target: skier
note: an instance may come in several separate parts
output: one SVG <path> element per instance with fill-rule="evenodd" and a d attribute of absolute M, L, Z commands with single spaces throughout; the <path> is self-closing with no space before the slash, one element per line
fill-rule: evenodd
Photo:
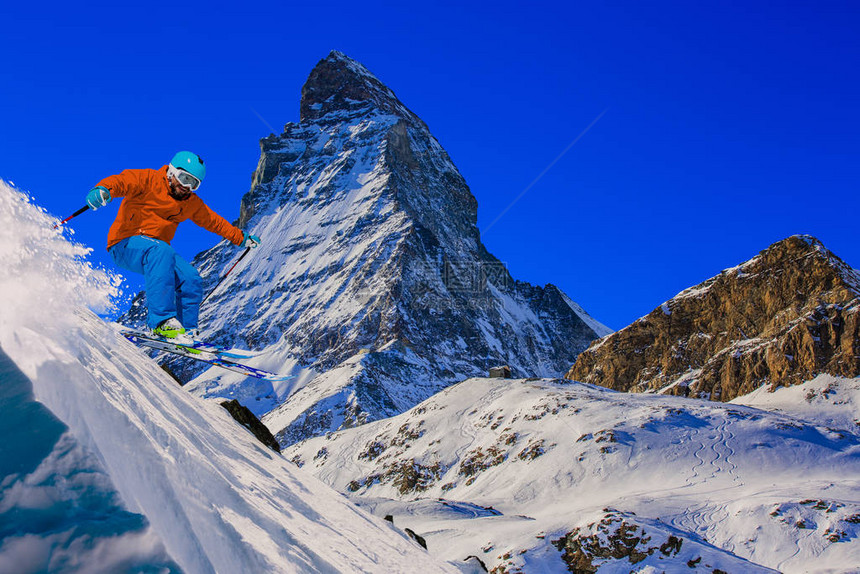
<path fill-rule="evenodd" d="M 237 246 L 255 248 L 260 244 L 260 238 L 238 229 L 208 207 L 195 193 L 205 176 L 206 170 L 203 160 L 195 154 L 187 151 L 179 151 L 168 164 L 158 169 L 129 169 L 103 179 L 87 194 L 86 202 L 93 211 L 106 205 L 115 197 L 124 198 L 108 234 L 107 248 L 115 263 L 121 268 L 144 275 L 148 309 L 147 324 L 154 334 L 186 343 L 197 336 L 199 308 L 202 297 L 202 280 L 196 269 L 178 255 L 170 244 L 179 223 L 188 219 L 200 226 L 223 237 Z"/>

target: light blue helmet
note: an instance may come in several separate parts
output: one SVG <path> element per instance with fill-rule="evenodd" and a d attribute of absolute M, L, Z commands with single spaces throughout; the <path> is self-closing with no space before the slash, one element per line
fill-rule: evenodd
<path fill-rule="evenodd" d="M 188 151 L 180 151 L 174 155 L 173 159 L 170 161 L 170 165 L 183 170 L 189 173 L 202 182 L 205 177 L 206 169 L 204 162 L 198 155 Z"/>

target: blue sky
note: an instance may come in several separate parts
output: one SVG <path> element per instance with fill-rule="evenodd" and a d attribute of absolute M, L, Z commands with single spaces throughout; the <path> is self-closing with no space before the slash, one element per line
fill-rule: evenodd
<path fill-rule="evenodd" d="M 145 8 L 100 4 L 5 3 L 0 9 L 0 178 L 12 181 L 55 215 L 71 214 L 98 179 L 130 167 L 160 167 L 179 149 L 193 149 L 207 160 L 208 174 L 200 196 L 225 217 L 234 220 L 259 156 L 259 139 L 298 119 L 300 89 L 312 67 L 334 48 L 363 63 L 424 120 L 454 160 L 479 202 L 479 226 L 488 249 L 508 266 L 515 278 L 539 284 L 555 283 L 600 321 L 617 330 L 679 292 L 747 259 L 774 242 L 796 233 L 812 234 L 851 265 L 860 267 L 856 222 L 860 199 L 860 4 L 853 2 L 640 2 L 628 0 L 602 3 L 423 3 L 419 5 L 368 2 L 312 4 L 147 3 Z M 75 219 L 75 238 L 95 248 L 94 259 L 112 267 L 103 245 L 117 205 Z M 180 227 L 173 245 L 188 258 L 220 239 L 188 223 Z"/>

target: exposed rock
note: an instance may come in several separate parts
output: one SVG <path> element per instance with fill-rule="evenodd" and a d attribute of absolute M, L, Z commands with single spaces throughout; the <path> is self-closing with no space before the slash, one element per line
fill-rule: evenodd
<path fill-rule="evenodd" d="M 242 405 L 236 400 L 222 401 L 221 406 L 225 408 L 231 415 L 234 419 L 245 427 L 263 444 L 276 452 L 280 452 L 280 446 L 266 426 L 247 408 Z"/>
<path fill-rule="evenodd" d="M 301 91 L 300 122 L 313 122 L 333 113 L 342 116 L 346 114 L 359 115 L 375 110 L 407 117 L 412 121 L 421 121 L 399 101 L 393 92 L 363 66 L 339 51 L 332 51 L 327 58 L 323 59 L 314 67 Z"/>
<path fill-rule="evenodd" d="M 372 474 L 361 479 L 351 481 L 347 486 L 347 490 L 351 492 L 358 492 L 360 489 L 370 487 L 375 484 L 384 484 L 389 483 L 396 488 L 401 495 L 424 492 L 436 484 L 439 479 L 448 469 L 440 465 L 438 461 L 430 465 L 424 465 L 413 459 L 397 460 L 386 465 L 380 473 Z"/>
<path fill-rule="evenodd" d="M 545 454 L 549 448 L 555 447 L 555 443 L 548 448 L 545 444 L 545 440 L 542 439 L 532 442 L 522 451 L 516 456 L 522 460 L 533 460 Z"/>
<path fill-rule="evenodd" d="M 423 547 L 426 551 L 427 547 L 426 540 L 421 536 L 416 533 L 410 528 L 405 528 L 404 530 L 409 537 L 413 539 L 416 543 Z"/>
<path fill-rule="evenodd" d="M 552 542 L 563 553 L 562 558 L 571 572 L 592 573 L 597 572 L 599 565 L 594 563 L 600 559 L 625 560 L 634 565 L 644 560 L 647 556 L 666 544 L 647 546 L 651 539 L 638 525 L 629 523 L 620 516 L 610 513 L 594 528 L 594 533 L 576 528 L 561 538 Z M 676 539 L 670 548 L 669 553 L 676 547 L 680 548 L 682 541 Z"/>
<path fill-rule="evenodd" d="M 479 447 L 468 452 L 464 455 L 460 465 L 459 475 L 470 478 L 494 466 L 501 464 L 507 459 L 509 454 L 494 444 L 485 450 Z"/>
<path fill-rule="evenodd" d="M 629 326 L 592 344 L 577 360 L 566 376 L 570 379 L 602 385 L 619 391 L 654 391 L 727 401 L 767 384 L 776 387 L 802 383 L 821 373 L 851 377 L 860 376 L 860 275 L 810 236 L 793 236 L 769 247 L 747 262 L 683 292 Z"/>
<path fill-rule="evenodd" d="M 604 508 L 603 515 L 599 520 L 584 527 L 575 528 L 560 538 L 550 542 L 562 553 L 561 558 L 569 572 L 576 574 L 593 574 L 605 568 L 614 571 L 646 571 L 663 572 L 687 571 L 711 574 L 726 573 L 720 566 L 730 565 L 738 570 L 730 571 L 763 573 L 774 571 L 741 559 L 709 545 L 702 540 L 689 540 L 680 532 L 658 521 L 640 519 L 633 513 Z"/>

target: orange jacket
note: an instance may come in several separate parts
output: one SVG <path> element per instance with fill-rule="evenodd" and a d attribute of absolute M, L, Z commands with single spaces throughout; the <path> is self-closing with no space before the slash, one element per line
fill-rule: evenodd
<path fill-rule="evenodd" d="M 167 164 L 158 170 L 148 169 L 129 169 L 104 179 L 97 184 L 106 187 L 110 192 L 112 198 L 123 197 L 117 216 L 108 233 L 108 249 L 122 240 L 135 235 L 142 235 L 162 240 L 170 243 L 180 222 L 190 219 L 198 225 L 221 236 L 237 245 L 241 244 L 244 236 L 242 231 L 232 225 L 208 207 L 197 195 L 192 193 L 189 198 L 181 201 L 175 199 L 170 196 L 167 178 Z"/>

